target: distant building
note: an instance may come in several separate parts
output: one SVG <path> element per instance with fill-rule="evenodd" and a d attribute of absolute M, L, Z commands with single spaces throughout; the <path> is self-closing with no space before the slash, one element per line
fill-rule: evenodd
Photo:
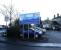
<path fill-rule="evenodd" d="M 57 18 L 54 14 L 54 19 L 53 17 L 52 21 L 56 21 L 57 23 L 61 24 L 61 15 L 57 14 Z"/>
<path fill-rule="evenodd" d="M 51 29 L 51 19 L 50 21 L 48 17 L 46 20 L 42 21 L 43 25 L 43 28 L 50 29 Z"/>
<path fill-rule="evenodd" d="M 55 30 L 61 30 L 61 15 L 57 14 L 57 16 L 54 15 L 54 18 L 52 20 L 52 28 L 55 28 Z"/>

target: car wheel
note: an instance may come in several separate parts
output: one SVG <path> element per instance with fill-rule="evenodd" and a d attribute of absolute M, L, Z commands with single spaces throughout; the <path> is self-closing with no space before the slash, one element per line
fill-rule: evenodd
<path fill-rule="evenodd" d="M 38 34 L 37 35 L 36 33 L 35 38 L 38 38 Z"/>

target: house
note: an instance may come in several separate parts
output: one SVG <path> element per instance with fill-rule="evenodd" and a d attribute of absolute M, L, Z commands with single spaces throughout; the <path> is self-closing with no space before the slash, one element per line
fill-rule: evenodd
<path fill-rule="evenodd" d="M 53 23 L 55 21 L 61 25 L 61 17 L 58 13 L 56 18 L 55 14 L 54 17 L 52 20 Z"/>
<path fill-rule="evenodd" d="M 56 29 L 56 30 L 59 29 L 57 30 L 61 29 L 61 17 L 58 13 L 56 17 L 54 14 L 54 18 L 52 20 L 52 27 Z"/>

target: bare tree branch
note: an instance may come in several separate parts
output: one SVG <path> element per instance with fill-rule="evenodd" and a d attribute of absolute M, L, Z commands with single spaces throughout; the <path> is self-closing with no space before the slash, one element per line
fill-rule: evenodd
<path fill-rule="evenodd" d="M 3 5 L 1 6 L 5 9 L 4 10 L 0 9 L 0 13 L 4 15 L 6 18 L 6 16 L 10 18 L 10 24 L 12 20 L 16 20 L 13 18 L 16 18 L 17 14 L 16 9 L 15 11 L 12 5 L 8 7 L 9 6 Z"/>

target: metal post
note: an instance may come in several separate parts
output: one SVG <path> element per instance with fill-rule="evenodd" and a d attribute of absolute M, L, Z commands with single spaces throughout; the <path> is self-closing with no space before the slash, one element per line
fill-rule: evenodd
<path fill-rule="evenodd" d="M 40 24 L 40 15 L 39 17 L 39 26 Z"/>
<path fill-rule="evenodd" d="M 28 25 L 28 40 L 29 38 L 29 23 Z"/>
<path fill-rule="evenodd" d="M 35 39 L 35 31 L 34 33 L 34 41 Z M 34 27 L 35 27 L 35 26 L 34 25 Z"/>
<path fill-rule="evenodd" d="M 35 31 L 34 33 L 34 41 L 35 39 Z"/>
<path fill-rule="evenodd" d="M 41 20 L 40 16 L 38 16 L 39 18 L 39 27 L 43 27 L 42 26 L 42 23 L 41 26 L 40 25 L 40 20 Z M 39 15 L 40 15 L 40 14 L 39 13 Z"/>
<path fill-rule="evenodd" d="M 23 40 L 24 38 L 24 23 L 23 25 Z"/>
<path fill-rule="evenodd" d="M 7 29 L 7 20 L 6 22 L 6 31 Z M 7 30 L 6 33 L 7 35 Z"/>

